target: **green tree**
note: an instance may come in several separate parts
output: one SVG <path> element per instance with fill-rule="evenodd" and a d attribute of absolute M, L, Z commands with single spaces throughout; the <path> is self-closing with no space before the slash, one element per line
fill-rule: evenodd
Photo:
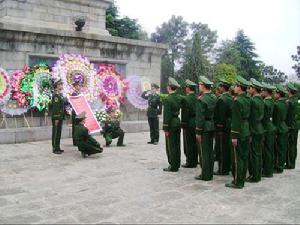
<path fill-rule="evenodd" d="M 142 30 L 141 26 L 138 23 L 136 19 L 132 19 L 128 17 L 120 18 L 117 6 L 113 4 L 107 9 L 106 14 L 106 28 L 112 36 L 116 36 L 126 38 L 133 39 L 146 40 L 148 39 L 147 34 L 146 32 Z"/>
<path fill-rule="evenodd" d="M 190 26 L 190 27 L 192 34 L 193 38 L 197 32 L 200 40 L 199 43 L 201 46 L 202 52 L 205 54 L 207 54 L 211 53 L 216 43 L 218 38 L 217 31 L 213 31 L 209 28 L 207 24 L 197 23 L 192 23 Z M 193 39 L 192 40 L 191 38 L 190 43 L 193 43 Z"/>
<path fill-rule="evenodd" d="M 298 78 L 300 79 L 300 46 L 297 46 L 297 53 L 296 55 L 292 55 L 293 62 L 294 61 L 295 61 L 295 65 L 292 67 L 295 71 Z"/>
<path fill-rule="evenodd" d="M 234 65 L 222 63 L 223 64 L 218 64 L 215 69 L 213 78 L 214 82 L 218 82 L 221 79 L 225 79 L 231 83 L 234 83 L 236 81 L 237 73 L 236 67 Z"/>
<path fill-rule="evenodd" d="M 192 45 L 191 49 L 187 49 L 186 54 L 184 58 L 184 62 L 182 68 L 180 72 L 180 77 L 182 80 L 189 79 L 195 82 L 198 82 L 198 77 L 201 76 L 209 76 L 210 70 L 210 64 L 204 51 L 202 47 L 203 46 L 200 33 L 196 32 L 192 39 Z"/>
<path fill-rule="evenodd" d="M 151 34 L 151 41 L 159 43 L 165 43 L 169 45 L 169 49 L 168 52 L 171 58 L 172 70 L 170 74 L 168 75 L 173 76 L 175 75 L 175 61 L 180 59 L 185 46 L 184 44 L 188 33 L 188 23 L 184 21 L 183 17 L 179 16 L 175 16 L 173 15 L 169 21 L 164 23 L 159 27 L 156 30 L 156 32 Z"/>
<path fill-rule="evenodd" d="M 235 38 L 234 42 L 236 50 L 239 52 L 240 58 L 240 66 L 236 69 L 238 70 L 238 74 L 242 76 L 247 79 L 254 78 L 258 80 L 261 80 L 260 72 L 259 70 L 258 63 L 260 62 L 255 59 L 259 56 L 253 51 L 255 51 L 255 47 L 253 42 L 251 42 L 250 38 L 245 35 L 243 30 L 239 30 Z"/>
<path fill-rule="evenodd" d="M 225 40 L 227 41 L 223 41 L 220 46 L 216 49 L 216 60 L 217 64 L 228 64 L 232 65 L 236 68 L 240 68 L 241 67 L 240 62 L 241 64 L 241 58 L 240 54 L 235 45 L 235 42 L 231 40 Z"/>
<path fill-rule="evenodd" d="M 283 72 L 277 69 L 272 66 L 268 65 L 266 65 L 263 63 L 262 62 L 259 66 L 260 68 L 261 74 L 262 72 L 263 81 L 270 84 L 277 84 L 284 83 L 287 79 L 288 78 L 286 74 Z"/>
<path fill-rule="evenodd" d="M 161 92 L 163 93 L 167 93 L 167 87 L 168 79 L 172 73 L 173 71 L 173 66 L 170 55 L 168 54 L 166 54 L 162 56 L 161 69 Z"/>

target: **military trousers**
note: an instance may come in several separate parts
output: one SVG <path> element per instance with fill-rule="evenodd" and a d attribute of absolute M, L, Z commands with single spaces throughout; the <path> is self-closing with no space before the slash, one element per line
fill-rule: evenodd
<path fill-rule="evenodd" d="M 156 118 L 148 118 L 148 122 L 150 129 L 150 134 L 151 142 L 159 142 L 159 121 L 158 117 L 154 117 Z"/>
<path fill-rule="evenodd" d="M 288 169 L 295 169 L 296 160 L 297 156 L 297 144 L 298 134 L 298 130 L 294 129 L 293 130 L 289 130 L 288 137 L 288 141 L 287 158 L 286 165 Z"/>
<path fill-rule="evenodd" d="M 110 145 L 111 144 L 113 139 L 118 138 L 117 146 L 119 146 L 123 145 L 124 138 L 125 134 L 123 130 L 120 128 L 112 132 L 105 133 L 104 136 L 104 137 L 106 141 L 106 145 Z"/>
<path fill-rule="evenodd" d="M 76 121 L 76 115 L 74 111 L 72 111 L 72 135 L 73 145 L 76 146 L 76 140 L 74 138 L 75 131 Z"/>
<path fill-rule="evenodd" d="M 275 170 L 280 173 L 282 173 L 284 169 L 284 165 L 286 161 L 287 152 L 288 138 L 288 133 L 277 133 L 275 145 L 275 151 L 274 156 L 275 154 Z"/>
<path fill-rule="evenodd" d="M 103 152 L 103 150 L 98 142 L 92 137 L 91 137 L 86 141 L 80 141 L 78 140 L 76 141 L 78 148 L 79 151 L 84 153 L 88 155 L 91 155 Z"/>
<path fill-rule="evenodd" d="M 231 146 L 230 131 L 228 130 L 224 130 L 226 131 L 220 131 L 216 132 L 215 143 L 215 150 L 216 158 L 218 162 L 218 172 L 221 174 L 225 175 L 229 173 L 230 172 L 231 162 Z"/>
<path fill-rule="evenodd" d="M 52 119 L 52 145 L 53 151 L 55 151 L 60 150 L 60 146 L 61 136 L 62 130 L 63 120 L 56 120 Z M 56 126 L 55 121 L 58 121 L 58 123 Z"/>
<path fill-rule="evenodd" d="M 206 132 L 201 135 L 201 143 L 197 143 L 198 147 L 200 162 L 200 163 L 202 170 L 201 174 L 202 180 L 208 181 L 213 179 L 214 159 L 213 144 L 214 132 Z"/>
<path fill-rule="evenodd" d="M 256 181 L 256 182 L 261 181 L 262 165 L 262 153 L 263 135 L 257 135 L 253 134 L 252 136 L 252 140 L 251 145 L 249 157 L 249 173 L 253 180 Z"/>
<path fill-rule="evenodd" d="M 244 187 L 244 185 L 248 168 L 249 150 L 249 137 L 244 137 L 246 138 L 239 138 L 237 142 L 237 146 L 232 146 L 231 150 L 232 154 L 231 153 L 232 159 L 232 168 L 233 182 L 236 186 Z"/>
<path fill-rule="evenodd" d="M 264 136 L 264 141 L 262 155 L 263 161 L 263 165 L 262 174 L 266 176 L 273 176 L 274 162 L 274 149 L 275 133 L 273 132 L 266 132 Z"/>
<path fill-rule="evenodd" d="M 188 127 L 185 129 L 183 129 L 183 137 L 184 147 L 186 158 L 186 165 L 193 167 L 196 167 L 198 163 L 198 153 L 196 140 L 195 127 Z"/>
<path fill-rule="evenodd" d="M 168 160 L 168 162 L 172 170 L 176 170 L 180 168 L 181 158 L 180 139 L 181 128 L 179 127 L 171 127 L 169 130 L 169 136 L 166 136 L 166 152 Z"/>

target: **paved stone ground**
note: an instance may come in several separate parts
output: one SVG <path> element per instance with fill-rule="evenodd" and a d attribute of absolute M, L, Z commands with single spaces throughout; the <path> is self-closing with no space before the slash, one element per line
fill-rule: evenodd
<path fill-rule="evenodd" d="M 288 171 L 271 179 L 264 179 L 260 184 L 249 184 L 242 190 L 234 190 L 225 188 L 224 183 L 231 180 L 231 176 L 223 177 L 216 177 L 210 182 L 203 182 L 194 180 L 193 176 L 199 173 L 199 169 L 182 169 L 177 173 L 165 173 L 161 170 L 167 165 L 163 140 L 160 145 L 156 147 L 145 144 L 148 139 L 148 133 L 127 134 L 126 139 L 127 147 L 123 148 L 110 147 L 103 154 L 86 159 L 81 158 L 79 152 L 71 146 L 71 139 L 63 140 L 62 146 L 65 150 L 65 154 L 58 156 L 51 154 L 50 142 L 42 142 L 14 145 L 0 145 L 0 223 L 126 223 L 300 223 L 300 176 L 299 165 L 296 170 Z"/>

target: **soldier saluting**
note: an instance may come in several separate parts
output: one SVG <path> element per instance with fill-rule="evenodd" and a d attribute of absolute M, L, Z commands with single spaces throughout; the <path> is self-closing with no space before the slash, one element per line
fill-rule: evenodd
<path fill-rule="evenodd" d="M 63 91 L 63 84 L 61 79 L 59 79 L 54 82 L 54 91 L 51 102 L 50 103 L 49 109 L 51 114 L 52 122 L 52 143 L 53 153 L 56 154 L 62 154 L 64 151 L 60 148 L 60 144 L 62 129 L 63 121 L 65 117 L 65 100 L 61 92 Z"/>
<path fill-rule="evenodd" d="M 159 120 L 158 115 L 161 115 L 162 111 L 162 105 L 160 100 L 160 96 L 158 93 L 159 87 L 158 85 L 153 83 L 152 85 L 151 83 L 151 91 L 147 91 L 143 92 L 142 97 L 143 98 L 147 100 L 148 100 L 148 108 L 147 112 L 148 122 L 150 129 L 150 142 L 147 143 L 157 145 L 159 141 Z"/>

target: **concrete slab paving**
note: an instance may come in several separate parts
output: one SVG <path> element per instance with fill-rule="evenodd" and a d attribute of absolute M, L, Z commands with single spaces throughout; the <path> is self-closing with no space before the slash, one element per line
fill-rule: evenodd
<path fill-rule="evenodd" d="M 249 223 L 300 223 L 300 177 L 299 162 L 296 170 L 286 170 L 282 175 L 276 175 L 257 184 L 247 184 L 243 190 L 234 190 L 225 188 L 224 184 L 232 179 L 231 176 L 215 176 L 212 182 L 194 181 L 194 176 L 200 173 L 200 169 L 182 169 L 177 173 L 166 173 L 161 170 L 167 165 L 164 140 L 157 146 L 147 144 L 149 133 L 140 132 L 125 135 L 125 141 L 128 147 L 120 148 L 113 146 L 105 149 L 104 153 L 87 159 L 82 159 L 79 153 L 71 144 L 71 139 L 62 140 L 62 146 L 65 151 L 64 155 L 55 155 L 51 153 L 51 142 L 47 141 L 22 144 L 0 145 L 0 223 L 72 224 L 77 223 L 103 223 L 107 224 L 124 223 L 178 223 Z M 104 143 L 103 138 L 97 137 L 100 142 Z M 184 154 L 181 161 L 185 160 Z"/>

